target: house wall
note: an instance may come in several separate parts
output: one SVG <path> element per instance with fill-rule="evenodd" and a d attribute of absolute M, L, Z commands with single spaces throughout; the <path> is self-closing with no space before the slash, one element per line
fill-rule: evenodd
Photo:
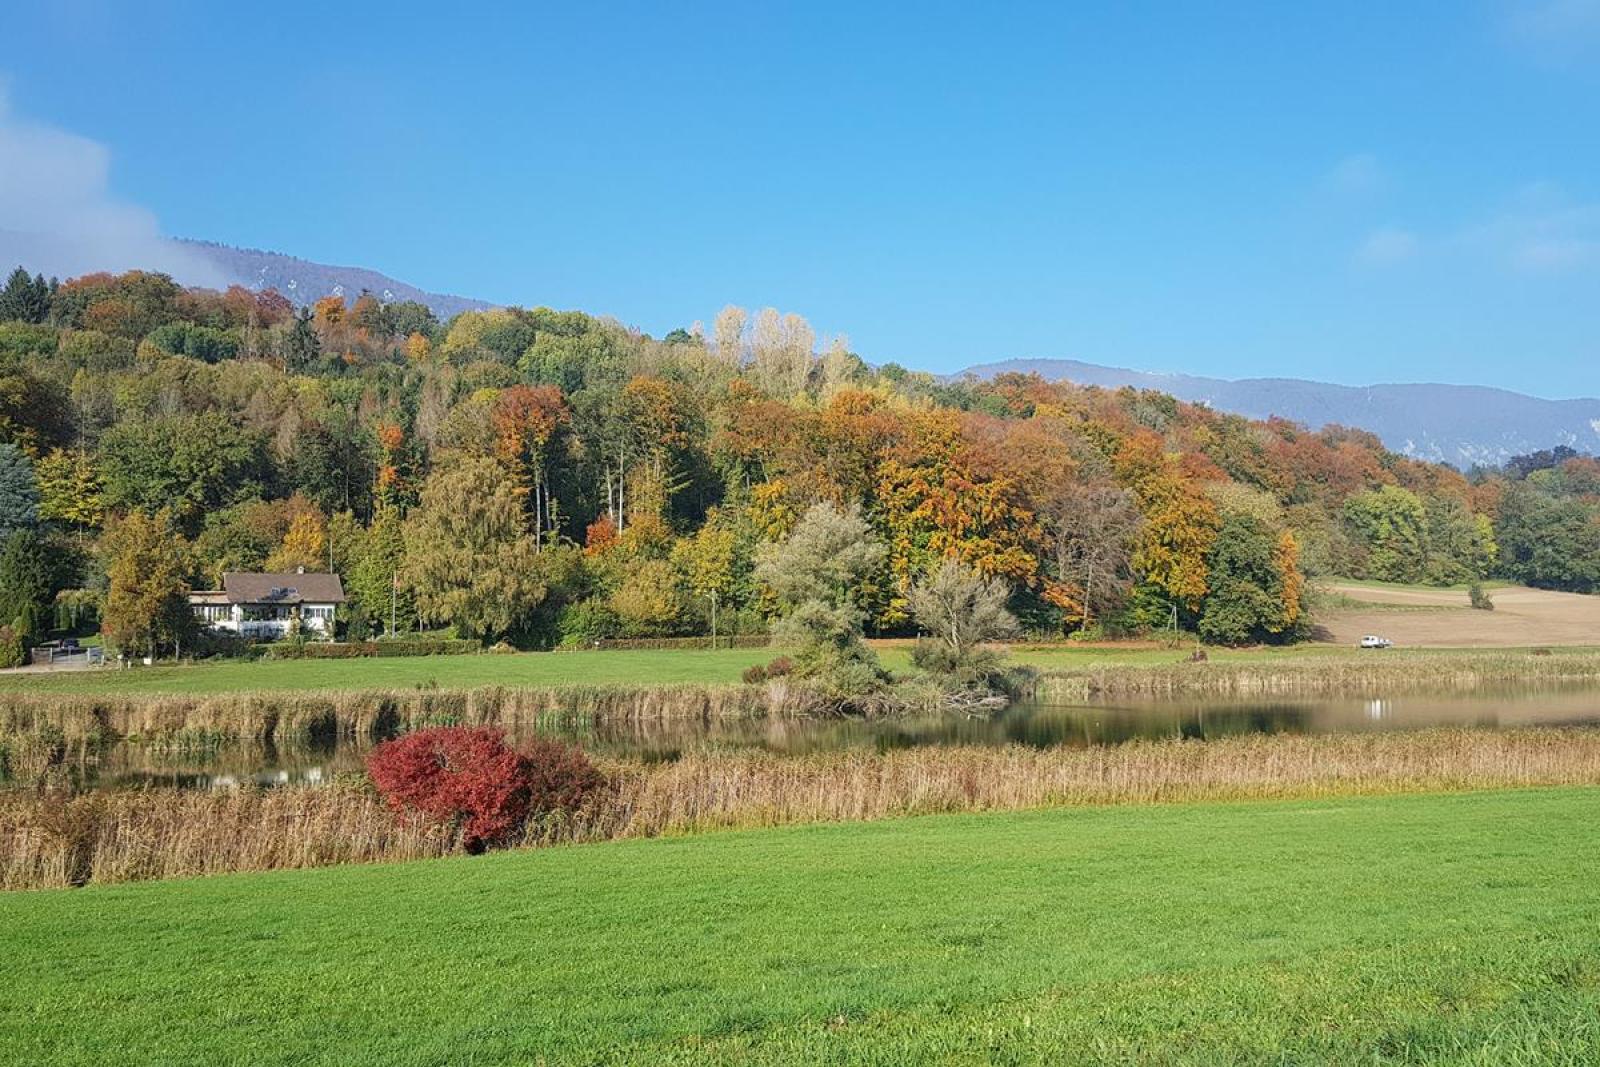
<path fill-rule="evenodd" d="M 195 615 L 210 628 L 258 640 L 275 640 L 289 636 L 296 614 L 300 619 L 302 632 L 309 635 L 333 636 L 335 604 L 307 604 L 295 606 L 226 605 L 224 611 L 217 611 L 210 605 L 194 605 Z"/>

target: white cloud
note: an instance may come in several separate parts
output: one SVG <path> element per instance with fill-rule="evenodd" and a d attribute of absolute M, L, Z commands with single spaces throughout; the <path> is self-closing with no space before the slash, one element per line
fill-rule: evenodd
<path fill-rule="evenodd" d="M 220 285 L 225 278 L 201 257 L 163 238 L 154 213 L 118 198 L 110 191 L 110 151 L 100 143 L 42 123 L 28 121 L 12 113 L 4 84 L 0 83 L 0 274 L 19 263 L 31 270 L 63 278 L 96 270 L 146 269 L 164 271 L 189 284 Z"/>
<path fill-rule="evenodd" d="M 1357 249 L 1356 258 L 1362 263 L 1379 266 L 1396 264 L 1414 258 L 1420 250 L 1420 239 L 1411 231 L 1394 227 L 1386 227 L 1371 231 Z"/>
<path fill-rule="evenodd" d="M 1382 190 L 1389 180 L 1376 156 L 1369 153 L 1358 153 L 1344 157 L 1323 177 L 1322 187 L 1334 192 L 1349 195 L 1366 195 Z"/>

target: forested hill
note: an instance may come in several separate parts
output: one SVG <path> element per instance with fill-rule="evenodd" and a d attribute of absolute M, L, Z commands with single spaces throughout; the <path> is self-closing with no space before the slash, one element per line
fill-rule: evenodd
<path fill-rule="evenodd" d="M 952 382 L 890 365 L 874 369 L 837 344 L 821 353 L 803 317 L 725 308 L 707 336 L 678 329 L 659 340 L 580 312 L 509 308 L 464 312 L 445 322 L 420 303 L 326 297 L 304 310 L 272 291 L 184 289 L 160 273 L 92 274 L 57 285 L 17 270 L 0 291 L 0 660 L 28 641 L 103 615 L 108 637 L 120 649 L 193 648 L 183 589 L 215 586 L 223 572 L 336 568 L 351 598 L 341 622 L 350 636 L 421 626 L 530 646 L 706 632 L 713 603 L 723 632 L 762 632 L 781 606 L 755 569 L 818 502 L 860 511 L 871 580 L 850 583 L 858 614 L 877 633 L 909 632 L 908 590 L 947 558 L 1004 583 L 1013 608 L 1034 632 L 1137 631 L 1177 621 L 1218 642 L 1287 640 L 1306 632 L 1305 578 L 1319 574 L 1452 583 L 1492 576 L 1591 592 L 1600 584 L 1600 462 L 1565 451 L 1530 456 L 1499 471 L 1472 473 L 1400 456 L 1363 431 L 1248 420 L 1151 391 L 1084 387 L 1016 374 Z"/>
<path fill-rule="evenodd" d="M 1179 374 L 1159 374 L 1058 359 L 1016 359 L 973 367 L 964 372 L 983 379 L 1006 373 L 1037 373 L 1044 378 L 1111 387 L 1129 386 L 1162 391 L 1184 400 L 1256 418 L 1278 417 L 1315 427 L 1331 424 L 1354 426 L 1376 433 L 1387 447 L 1407 455 L 1449 463 L 1465 469 L 1475 465 L 1497 466 L 1513 456 L 1564 445 L 1585 452 L 1600 451 L 1600 399 L 1546 400 L 1500 389 L 1442 384 L 1392 384 L 1354 387 L 1287 378 L 1229 380 Z"/>
<path fill-rule="evenodd" d="M 1395 452 L 1468 469 L 1475 465 L 1496 466 L 1514 456 L 1565 445 L 1583 452 L 1600 452 L 1600 399 L 1545 400 L 1505 390 L 1441 384 L 1406 384 L 1353 387 L 1288 378 L 1229 380 L 1190 375 L 1154 373 L 1061 359 L 1015 359 L 975 366 L 962 373 L 985 379 L 1004 373 L 1035 373 L 1048 380 L 1068 380 L 1079 384 L 1159 390 L 1186 401 L 1257 419 L 1279 417 L 1314 428 L 1332 424 L 1370 430 Z M 417 302 L 443 321 L 464 311 L 490 308 L 483 300 L 431 292 L 367 268 L 334 266 L 279 253 L 237 248 L 207 241 L 163 240 L 157 261 L 180 282 L 213 286 L 238 285 L 253 291 L 275 290 L 302 308 L 330 295 L 353 302 L 365 291 L 383 302 Z M 43 252 L 17 234 L 0 231 L 0 256 L 9 250 L 26 263 Z M 85 249 L 68 260 L 91 260 L 105 251 Z M 0 258 L 0 271 L 10 266 Z"/>

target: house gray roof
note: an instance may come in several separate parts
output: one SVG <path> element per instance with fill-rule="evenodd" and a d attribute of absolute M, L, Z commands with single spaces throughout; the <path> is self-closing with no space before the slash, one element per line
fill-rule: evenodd
<path fill-rule="evenodd" d="M 228 602 L 238 604 L 342 603 L 346 600 L 338 574 L 289 572 L 285 573 L 224 573 L 222 583 Z"/>

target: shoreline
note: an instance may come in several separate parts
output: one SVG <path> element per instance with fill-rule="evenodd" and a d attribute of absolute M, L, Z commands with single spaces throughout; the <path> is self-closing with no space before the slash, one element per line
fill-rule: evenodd
<path fill-rule="evenodd" d="M 529 826 L 513 847 L 527 848 L 813 824 L 864 822 L 931 814 L 1496 790 L 1541 787 L 1600 787 L 1600 727 L 1523 727 L 1506 730 L 1439 728 L 1388 734 L 1252 735 L 1205 741 L 1173 739 L 1084 748 L 958 747 L 784 756 L 725 753 L 689 756 L 670 763 L 599 760 L 609 784 L 587 808 L 561 821 Z M 214 791 L 162 789 L 66 796 L 48 793 L 0 793 L 0 889 L 36 889 L 227 873 L 434 858 L 462 854 L 453 831 L 393 815 L 360 774 L 327 785 Z"/>
<path fill-rule="evenodd" d="M 190 736 L 222 740 L 288 741 L 317 736 L 381 737 L 427 725 L 530 725 L 594 720 L 703 721 L 738 718 L 816 718 L 816 713 L 801 688 L 781 678 L 759 685 L 722 682 L 508 685 L 267 689 L 241 692 L 104 694 L 0 689 L 0 740 L 32 737 L 70 746 L 116 739 L 165 740 Z M 1510 685 L 1551 689 L 1600 683 L 1600 650 L 1530 650 L 1458 650 L 1291 656 L 1260 660 L 1110 664 L 1027 670 L 1017 701 L 1072 704 L 1104 697 L 1382 697 L 1437 691 L 1458 694 Z"/>

